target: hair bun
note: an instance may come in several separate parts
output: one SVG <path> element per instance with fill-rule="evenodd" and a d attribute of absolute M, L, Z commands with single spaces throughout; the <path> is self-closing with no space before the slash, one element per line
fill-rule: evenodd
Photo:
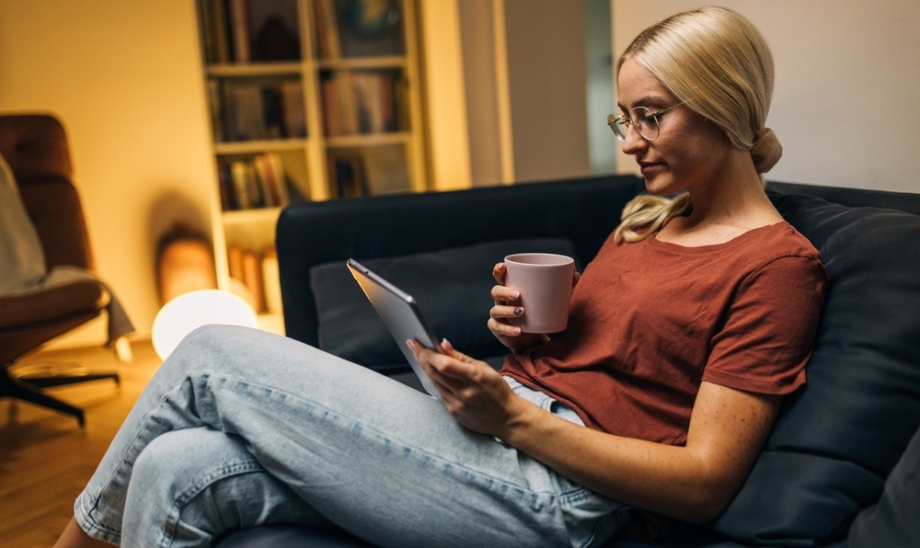
<path fill-rule="evenodd" d="M 766 173 L 772 169 L 782 156 L 782 146 L 773 130 L 765 127 L 761 132 L 750 151 L 756 170 L 758 174 Z"/>

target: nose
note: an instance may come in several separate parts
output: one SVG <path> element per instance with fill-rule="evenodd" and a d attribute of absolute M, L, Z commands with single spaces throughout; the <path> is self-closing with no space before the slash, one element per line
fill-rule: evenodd
<path fill-rule="evenodd" d="M 623 140 L 623 152 L 630 155 L 635 155 L 647 148 L 648 142 L 645 138 L 641 136 L 636 128 L 631 124 L 627 126 L 624 142 Z"/>

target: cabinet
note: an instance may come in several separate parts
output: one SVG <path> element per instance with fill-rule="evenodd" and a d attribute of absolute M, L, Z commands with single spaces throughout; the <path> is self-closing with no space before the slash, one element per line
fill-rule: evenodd
<path fill-rule="evenodd" d="M 196 0 L 217 180 L 213 233 L 219 282 L 223 288 L 249 292 L 270 329 L 276 329 L 281 314 L 276 295 L 277 278 L 270 263 L 275 224 L 281 209 L 289 203 L 306 200 L 315 201 L 363 195 L 426 190 L 425 163 L 415 0 Z"/>

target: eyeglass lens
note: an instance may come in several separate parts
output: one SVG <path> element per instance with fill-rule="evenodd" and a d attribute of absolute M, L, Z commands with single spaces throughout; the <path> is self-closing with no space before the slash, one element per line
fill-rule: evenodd
<path fill-rule="evenodd" d="M 645 107 L 634 108 L 630 119 L 626 119 L 621 116 L 612 115 L 608 117 L 608 123 L 620 141 L 626 141 L 628 129 L 627 125 L 633 125 L 640 135 L 645 139 L 651 141 L 656 139 L 659 134 L 659 126 L 656 117 L 653 115 L 651 110 Z"/>

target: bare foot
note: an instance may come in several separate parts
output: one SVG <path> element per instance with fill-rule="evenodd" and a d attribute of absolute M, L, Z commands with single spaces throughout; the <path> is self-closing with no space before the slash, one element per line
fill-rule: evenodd
<path fill-rule="evenodd" d="M 78 525 L 74 519 L 71 519 L 58 540 L 53 546 L 53 548 L 95 548 L 108 547 L 112 545 L 93 538 L 86 534 Z"/>

